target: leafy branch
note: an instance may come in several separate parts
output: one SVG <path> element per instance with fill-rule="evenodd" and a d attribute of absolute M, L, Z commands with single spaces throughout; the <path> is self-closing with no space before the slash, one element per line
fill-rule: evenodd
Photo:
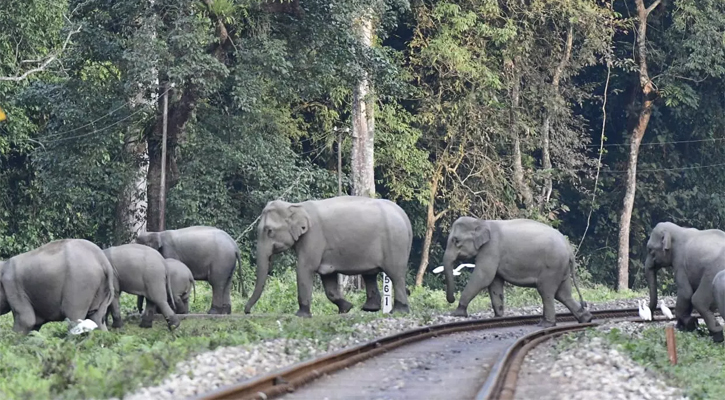
<path fill-rule="evenodd" d="M 0 81 L 11 81 L 18 82 L 26 79 L 32 74 L 44 71 L 51 63 L 57 60 L 67 47 L 73 35 L 77 34 L 81 31 L 81 27 L 79 24 L 78 28 L 70 32 L 67 36 L 61 48 L 53 54 L 48 57 L 43 61 L 42 59 L 34 60 L 26 60 L 23 62 L 27 63 L 42 62 L 38 67 L 33 68 L 25 72 L 21 75 L 9 77 L 0 77 Z"/>

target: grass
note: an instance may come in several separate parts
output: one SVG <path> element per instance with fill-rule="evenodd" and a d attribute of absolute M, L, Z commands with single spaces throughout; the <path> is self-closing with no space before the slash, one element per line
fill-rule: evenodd
<path fill-rule="evenodd" d="M 364 301 L 364 292 L 345 294 L 356 307 L 345 317 L 338 316 L 336 306 L 329 302 L 320 288 L 316 288 L 312 303 L 313 319 L 301 319 L 293 315 L 297 308 L 295 276 L 291 271 L 276 277 L 271 277 L 260 300 L 252 311 L 253 318 L 221 320 L 184 320 L 178 330 L 173 334 L 167 330 L 164 321 L 156 321 L 152 329 L 140 329 L 136 322 L 128 322 L 122 329 L 107 332 L 95 331 L 88 335 L 70 336 L 65 323 L 47 323 L 41 330 L 24 337 L 12 333 L 12 314 L 0 317 L 0 399 L 65 399 L 121 397 L 141 386 L 157 384 L 175 368 L 176 363 L 201 352 L 224 346 L 244 345 L 275 338 L 314 338 L 324 347 L 337 335 L 349 335 L 354 324 L 391 316 L 380 313 L 367 313 L 359 310 Z M 410 304 L 412 311 L 411 317 L 426 321 L 430 314 L 454 309 L 457 303 L 447 304 L 444 292 L 420 288 L 411 288 Z M 536 290 L 508 287 L 505 302 L 507 308 L 541 304 Z M 192 312 L 206 313 L 211 301 L 211 292 L 206 282 L 197 282 L 197 298 L 191 304 Z M 604 301 L 623 297 L 602 287 L 583 289 L 586 301 Z M 484 292 L 472 302 L 468 311 L 473 312 L 490 309 L 488 295 Z M 122 315 L 135 311 L 136 296 L 122 295 Z M 236 292 L 233 297 L 233 313 L 242 313 L 245 300 Z M 626 292 L 624 297 L 642 297 L 642 293 Z"/>
<path fill-rule="evenodd" d="M 676 339 L 678 364 L 674 366 L 670 364 L 666 347 L 664 327 L 644 329 L 641 338 L 633 338 L 615 328 L 606 334 L 597 332 L 593 334 L 604 335 L 610 342 L 621 345 L 629 356 L 643 366 L 664 375 L 670 385 L 683 388 L 687 396 L 692 400 L 707 399 L 722 399 L 725 392 L 725 347 L 721 344 L 714 343 L 708 335 L 706 328 L 702 327 L 693 333 L 682 332 L 676 331 Z"/>

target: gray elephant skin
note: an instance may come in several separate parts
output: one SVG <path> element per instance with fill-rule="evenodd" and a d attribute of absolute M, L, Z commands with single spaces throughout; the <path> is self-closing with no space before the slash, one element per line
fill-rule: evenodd
<path fill-rule="evenodd" d="M 25 334 L 32 330 L 38 330 L 47 322 L 62 321 L 67 318 L 73 321 L 80 319 L 90 319 L 96 323 L 101 330 L 108 330 L 103 319 L 114 296 L 113 269 L 100 248 L 87 240 L 77 239 L 64 239 L 51 242 L 33 250 L 13 257 L 6 261 L 0 263 L 0 315 L 13 311 L 14 321 L 13 331 Z"/>
<path fill-rule="evenodd" d="M 195 282 L 192 274 L 186 265 L 179 261 L 174 259 L 165 259 L 170 281 L 171 289 L 173 296 L 173 300 L 170 305 L 176 314 L 189 314 L 189 298 L 193 289 L 195 294 Z M 137 301 L 137 307 L 140 314 L 143 310 L 144 296 L 138 296 Z M 149 303 L 147 300 L 147 307 L 149 307 Z"/>
<path fill-rule="evenodd" d="M 273 255 L 294 247 L 297 259 L 298 316 L 309 317 L 314 273 L 319 274 L 328 299 L 337 305 L 340 313 L 347 313 L 353 306 L 342 296 L 338 283 L 338 274 L 362 274 L 366 286 L 367 300 L 362 309 L 368 311 L 379 311 L 381 305 L 377 282 L 377 274 L 383 270 L 390 278 L 394 287 L 394 300 L 393 311 L 409 312 L 405 281 L 407 267 L 412 241 L 412 231 L 410 222 L 404 211 L 392 201 L 356 196 L 341 196 L 327 199 L 292 203 L 276 200 L 268 203 L 261 214 L 257 232 L 257 274 L 255 288 L 245 307 L 245 313 L 249 313 L 264 289 Z"/>
<path fill-rule="evenodd" d="M 533 220 L 523 219 L 501 220 L 483 220 L 470 217 L 460 217 L 452 225 L 444 255 L 444 268 L 447 286 L 447 299 L 450 304 L 455 301 L 454 292 L 453 263 L 475 258 L 475 267 L 461 295 L 458 307 L 452 314 L 456 316 L 467 316 L 467 308 L 471 300 L 484 288 L 488 288 L 494 314 L 498 317 L 503 315 L 503 297 L 504 281 L 517 286 L 536 288 L 542 299 L 543 307 L 543 318 L 539 325 L 547 327 L 556 325 L 556 317 L 554 303 L 555 299 L 565 305 L 580 323 L 592 321 L 592 317 L 579 293 L 580 304 L 571 297 L 572 281 L 579 292 L 575 277 L 575 258 L 568 240 L 557 230 L 548 225 Z"/>
<path fill-rule="evenodd" d="M 212 303 L 208 314 L 231 314 L 231 291 L 233 274 L 237 264 L 241 267 L 240 251 L 234 239 L 225 232 L 215 227 L 203 226 L 194 226 L 181 229 L 141 233 L 134 241 L 155 249 L 161 253 L 164 257 L 178 260 L 185 264 L 191 271 L 195 280 L 208 281 L 212 289 Z M 244 293 L 243 283 L 241 289 Z"/>
<path fill-rule="evenodd" d="M 148 328 L 152 327 L 155 309 L 158 308 L 165 318 L 169 329 L 172 330 L 179 326 L 180 322 L 169 304 L 169 300 L 173 300 L 173 293 L 171 289 L 170 274 L 168 274 L 165 260 L 158 252 L 146 246 L 138 244 L 127 244 L 113 247 L 102 250 L 114 269 L 114 279 L 115 295 L 109 311 L 113 317 L 112 327 L 119 328 L 123 326 L 120 310 L 120 292 L 143 296 L 156 306 L 147 308 L 140 323 L 141 327 Z"/>
<path fill-rule="evenodd" d="M 661 222 L 654 227 L 647 243 L 648 254 L 645 263 L 645 273 L 650 293 L 650 309 L 655 310 L 657 306 L 657 271 L 662 268 L 673 267 L 674 278 L 677 289 L 675 310 L 676 326 L 679 330 L 692 331 L 697 328 L 697 319 L 691 316 L 693 308 L 699 312 L 715 342 L 723 342 L 723 329 L 717 322 L 712 311 L 716 304 L 713 294 L 713 282 L 716 275 L 725 268 L 725 232 L 716 229 L 702 230 L 681 227 L 671 222 Z"/>

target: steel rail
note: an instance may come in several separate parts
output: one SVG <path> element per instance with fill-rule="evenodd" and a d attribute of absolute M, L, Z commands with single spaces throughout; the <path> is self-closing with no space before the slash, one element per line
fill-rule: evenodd
<path fill-rule="evenodd" d="M 303 385 L 324 375 L 329 374 L 398 347 L 432 337 L 466 331 L 491 329 L 515 326 L 534 325 L 540 321 L 542 315 L 527 315 L 525 316 L 504 317 L 481 319 L 472 319 L 422 327 L 380 338 L 352 347 L 341 350 L 310 360 L 255 378 L 199 395 L 193 400 L 266 400 L 290 392 Z M 610 319 L 638 316 L 638 308 L 590 311 L 595 319 Z M 572 313 L 561 313 L 556 316 L 557 322 L 571 322 L 576 321 Z M 572 328 L 572 326 L 559 326 L 536 332 L 549 331 L 557 332 Z M 596 325 L 596 322 L 572 325 L 581 329 Z M 509 370 L 499 359 L 499 371 Z M 512 346 L 501 359 L 507 358 L 514 350 Z"/>

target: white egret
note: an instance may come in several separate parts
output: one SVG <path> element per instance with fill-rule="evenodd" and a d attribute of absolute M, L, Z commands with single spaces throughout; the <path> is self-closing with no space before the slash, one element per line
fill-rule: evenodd
<path fill-rule="evenodd" d="M 671 311 L 665 304 L 663 299 L 661 299 L 660 302 L 660 309 L 665 317 L 668 319 L 673 319 L 674 317 Z"/>
<path fill-rule="evenodd" d="M 83 333 L 89 332 L 98 328 L 98 325 L 93 321 L 89 319 L 83 320 L 78 319 L 75 323 L 71 322 L 67 317 L 65 320 L 69 325 L 70 328 L 69 331 L 70 334 L 77 335 Z"/>
<path fill-rule="evenodd" d="M 638 302 L 639 306 L 639 315 L 641 319 L 646 320 L 652 320 L 652 316 L 651 311 L 647 305 L 645 303 L 643 299 Z"/>

